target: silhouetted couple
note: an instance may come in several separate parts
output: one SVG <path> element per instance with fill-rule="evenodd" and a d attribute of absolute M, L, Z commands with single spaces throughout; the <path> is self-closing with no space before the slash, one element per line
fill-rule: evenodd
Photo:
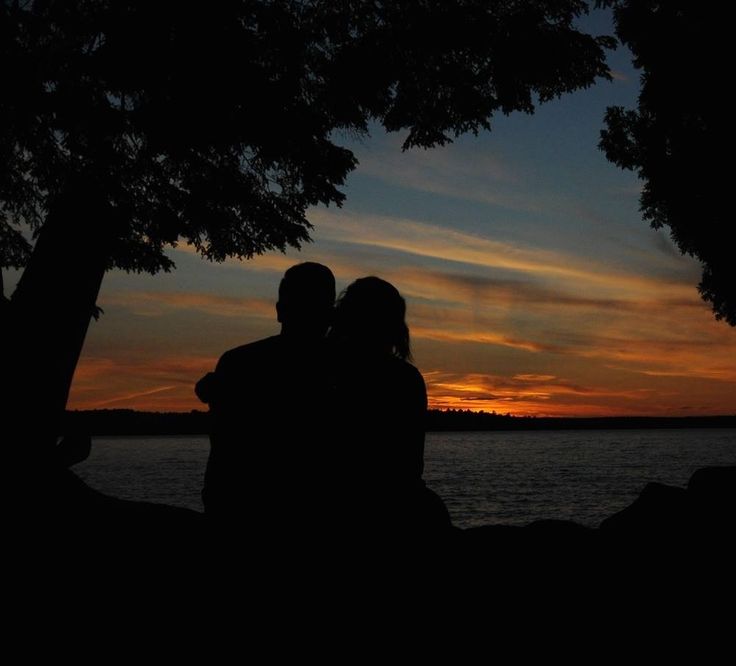
<path fill-rule="evenodd" d="M 335 302 L 335 279 L 329 268 L 309 261 L 289 268 L 281 281 L 276 309 L 281 334 L 232 349 L 222 356 L 214 373 L 207 374 L 196 386 L 197 395 L 210 406 L 212 422 L 211 445 L 203 494 L 206 515 L 218 526 L 230 531 L 339 537 L 346 535 L 372 537 L 379 535 L 408 537 L 438 534 L 452 527 L 445 506 L 423 482 L 424 424 L 427 400 L 423 377 L 410 362 L 410 334 L 405 319 L 405 301 L 391 284 L 374 276 L 355 280 Z"/>

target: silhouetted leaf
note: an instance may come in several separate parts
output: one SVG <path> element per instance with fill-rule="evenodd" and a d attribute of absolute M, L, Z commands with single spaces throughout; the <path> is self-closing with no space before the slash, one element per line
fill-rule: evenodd
<path fill-rule="evenodd" d="M 461 133 L 489 128 L 493 113 L 532 112 L 536 101 L 544 101 L 608 76 L 603 50 L 611 39 L 587 36 L 574 29 L 574 19 L 588 8 L 579 0 L 492 2 L 485 0 L 425 0 L 403 3 L 354 0 L 287 2 L 244 0 L 204 4 L 165 0 L 51 0 L 21 3 L 3 0 L 0 9 L 0 200 L 6 219 L 2 224 L 3 265 L 23 263 L 28 249 L 12 231 L 22 223 L 38 230 L 52 201 L 74 179 L 83 181 L 116 212 L 110 266 L 148 272 L 172 268 L 163 248 L 180 240 L 193 244 L 206 258 L 246 257 L 308 242 L 310 226 L 304 213 L 312 204 L 341 204 L 345 196 L 339 189 L 357 161 L 351 152 L 333 141 L 342 132 L 363 135 L 374 120 L 392 131 L 406 131 L 405 147 L 442 145 Z"/>
<path fill-rule="evenodd" d="M 644 184 L 640 201 L 643 216 L 656 228 L 668 226 L 673 240 L 682 252 L 698 258 L 704 264 L 699 290 L 704 300 L 710 303 L 717 318 L 736 326 L 736 266 L 728 238 L 728 229 L 733 217 L 727 161 L 732 151 L 730 108 L 725 102 L 724 86 L 729 77 L 731 24 L 724 4 L 710 0 L 619 0 L 607 2 L 615 7 L 616 30 L 619 37 L 632 51 L 635 65 L 642 70 L 638 110 L 608 109 L 601 145 L 609 159 L 621 167 L 637 171 Z"/>

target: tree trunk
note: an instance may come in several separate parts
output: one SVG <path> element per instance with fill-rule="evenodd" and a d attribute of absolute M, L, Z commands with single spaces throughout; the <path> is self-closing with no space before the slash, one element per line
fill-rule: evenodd
<path fill-rule="evenodd" d="M 72 187 L 54 201 L 36 242 L 31 258 L 5 311 L 4 347 L 1 351 L 7 371 L 3 373 L 2 404 L 8 411 L 4 430 L 12 436 L 4 452 L 34 467 L 46 463 L 57 440 L 73 377 L 109 258 L 113 224 L 111 210 L 91 188 Z"/>

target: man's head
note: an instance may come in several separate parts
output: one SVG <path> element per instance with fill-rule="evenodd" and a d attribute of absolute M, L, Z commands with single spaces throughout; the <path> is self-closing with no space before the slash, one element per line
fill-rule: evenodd
<path fill-rule="evenodd" d="M 279 287 L 279 299 L 276 305 L 278 321 L 282 324 L 282 333 L 307 338 L 320 338 L 324 336 L 331 322 L 336 294 L 335 279 L 330 269 L 320 263 L 304 262 L 291 267 L 286 271 Z"/>

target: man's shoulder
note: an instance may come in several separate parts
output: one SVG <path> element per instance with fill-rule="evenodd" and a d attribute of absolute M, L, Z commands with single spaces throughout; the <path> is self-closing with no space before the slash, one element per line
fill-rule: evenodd
<path fill-rule="evenodd" d="M 220 358 L 217 365 L 217 372 L 227 371 L 231 369 L 253 364 L 258 363 L 268 362 L 269 358 L 278 353 L 281 343 L 281 339 L 279 335 L 269 337 L 236 347 L 225 352 Z"/>

